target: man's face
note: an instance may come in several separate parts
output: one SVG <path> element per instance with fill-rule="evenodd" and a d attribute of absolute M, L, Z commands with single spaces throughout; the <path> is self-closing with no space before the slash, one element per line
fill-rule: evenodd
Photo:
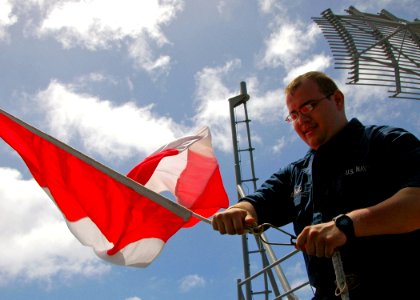
<path fill-rule="evenodd" d="M 300 85 L 293 95 L 287 95 L 286 102 L 289 112 L 297 112 L 299 117 L 292 123 L 295 130 L 302 140 L 315 150 L 325 143 L 340 130 L 342 129 L 347 121 L 344 114 L 344 100 L 341 92 L 337 91 L 329 97 L 321 92 L 316 82 L 312 80 L 307 80 Z M 304 105 L 311 104 L 313 109 L 309 112 L 301 114 L 301 110 L 305 111 Z"/>

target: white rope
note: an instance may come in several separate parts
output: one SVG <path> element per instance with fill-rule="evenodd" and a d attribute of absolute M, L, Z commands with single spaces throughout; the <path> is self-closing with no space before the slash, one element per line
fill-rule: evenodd
<path fill-rule="evenodd" d="M 336 283 L 337 287 L 335 293 L 336 297 L 337 296 L 341 295 L 341 299 L 344 300 L 350 300 L 349 295 L 348 288 L 344 271 L 341 258 L 340 252 L 337 250 L 333 253 L 332 260 L 332 261 L 336 278 Z"/>

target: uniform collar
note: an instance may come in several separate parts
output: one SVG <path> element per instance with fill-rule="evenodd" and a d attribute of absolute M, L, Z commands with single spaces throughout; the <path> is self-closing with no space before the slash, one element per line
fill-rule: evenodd
<path fill-rule="evenodd" d="M 363 124 L 356 118 L 352 118 L 346 125 L 343 129 L 334 136 L 326 143 L 320 146 L 317 150 L 311 149 L 308 151 L 312 154 L 319 153 L 319 152 L 342 151 L 341 153 L 350 151 L 350 149 L 353 149 L 356 144 L 359 140 L 359 134 L 360 130 L 364 128 Z"/>

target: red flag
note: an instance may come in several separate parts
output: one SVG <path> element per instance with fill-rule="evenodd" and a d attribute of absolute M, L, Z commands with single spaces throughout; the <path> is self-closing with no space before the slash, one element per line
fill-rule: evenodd
<path fill-rule="evenodd" d="M 0 110 L 0 137 L 19 153 L 35 179 L 57 205 L 63 214 L 69 228 L 79 241 L 85 245 L 91 246 L 102 259 L 118 264 L 145 267 L 159 254 L 167 240 L 181 228 L 194 225 L 200 220 L 192 216 L 196 213 L 208 217 L 221 208 L 228 206 L 228 198 L 224 189 L 217 162 L 211 146 L 211 136 L 208 128 L 204 128 L 195 135 L 179 139 L 161 148 L 133 169 L 126 177 L 102 165 L 77 151 Z M 171 191 L 175 196 L 178 204 L 158 194 L 164 191 Z M 129 177 L 144 185 L 139 185 L 127 177 Z"/>

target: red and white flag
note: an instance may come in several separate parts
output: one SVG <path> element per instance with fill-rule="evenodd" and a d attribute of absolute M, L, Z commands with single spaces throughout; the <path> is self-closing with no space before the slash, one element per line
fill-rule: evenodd
<path fill-rule="evenodd" d="M 0 110 L 0 137 L 18 152 L 25 162 L 34 178 L 57 205 L 63 214 L 70 230 L 82 244 L 92 247 L 97 255 L 106 260 L 117 264 L 141 267 L 146 267 L 158 256 L 168 239 L 181 228 L 195 225 L 202 217 L 209 217 L 220 209 L 228 207 L 228 199 L 224 188 L 217 161 L 212 148 L 209 128 L 203 128 L 194 135 L 181 138 L 170 143 L 158 150 L 130 171 L 125 177 L 61 142 Z M 169 191 L 176 197 L 176 203 L 158 193 Z"/>

